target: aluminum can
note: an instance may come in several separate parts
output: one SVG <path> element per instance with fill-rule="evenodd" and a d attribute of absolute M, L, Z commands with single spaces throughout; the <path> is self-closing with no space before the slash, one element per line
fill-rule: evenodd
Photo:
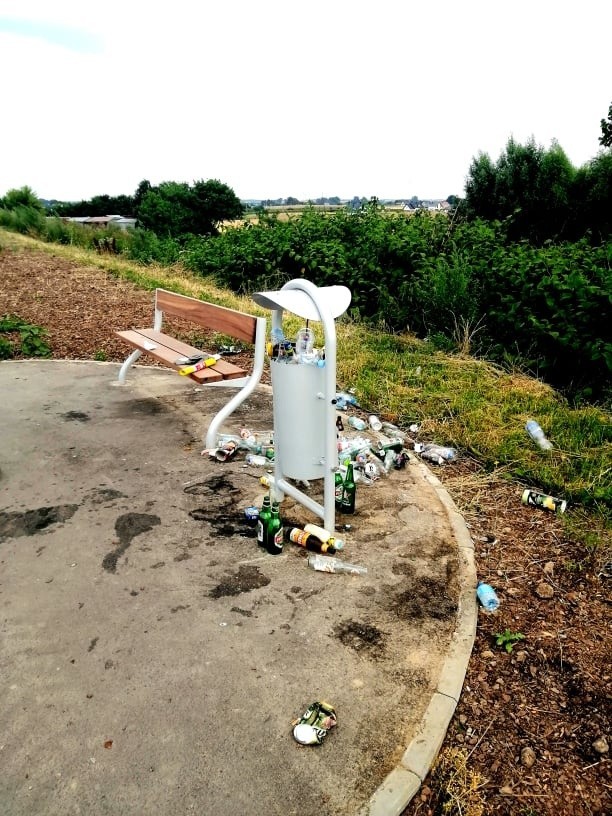
<path fill-rule="evenodd" d="M 529 489 L 524 489 L 522 496 L 522 504 L 529 506 L 538 507 L 552 512 L 561 513 L 565 512 L 567 505 L 566 500 L 561 499 Z"/>

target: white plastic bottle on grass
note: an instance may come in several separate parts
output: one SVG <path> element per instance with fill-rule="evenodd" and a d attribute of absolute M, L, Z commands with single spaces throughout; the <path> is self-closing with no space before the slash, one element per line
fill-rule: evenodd
<path fill-rule="evenodd" d="M 553 446 L 551 442 L 546 437 L 540 425 L 534 420 L 530 420 L 526 423 L 525 428 L 531 437 L 539 446 L 543 450 L 551 450 Z"/>

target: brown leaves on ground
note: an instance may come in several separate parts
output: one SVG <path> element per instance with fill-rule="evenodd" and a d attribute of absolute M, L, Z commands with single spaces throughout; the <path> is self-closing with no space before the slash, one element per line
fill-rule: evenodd
<path fill-rule="evenodd" d="M 474 541 L 478 575 L 496 588 L 502 604 L 492 616 L 480 609 L 477 636 L 460 700 L 441 751 L 441 760 L 403 816 L 479 813 L 513 816 L 599 816 L 612 812 L 612 788 L 609 747 L 611 738 L 610 706 L 612 674 L 609 625 L 610 596 L 609 581 L 601 548 L 589 551 L 570 536 L 563 518 L 520 504 L 521 487 L 485 472 L 471 459 L 435 469 L 467 521 Z M 152 324 L 153 294 L 95 267 L 84 266 L 38 251 L 0 251 L 0 315 L 15 314 L 29 322 L 46 328 L 53 358 L 124 360 L 128 350 L 113 331 Z M 524 634 L 508 652 L 496 643 L 496 635 L 505 631 Z M 470 797 L 461 802 L 462 784 Z"/>

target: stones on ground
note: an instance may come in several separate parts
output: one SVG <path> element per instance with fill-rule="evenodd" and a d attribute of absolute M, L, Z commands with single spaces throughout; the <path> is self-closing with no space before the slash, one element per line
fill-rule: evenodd
<path fill-rule="evenodd" d="M 531 747 L 527 746 L 521 750 L 521 764 L 526 768 L 532 768 L 535 763 L 536 759 L 535 753 Z"/>
<path fill-rule="evenodd" d="M 592 742 L 592 747 L 596 753 L 600 755 L 606 755 L 609 751 L 609 746 L 608 742 L 604 736 L 601 736 Z"/>
<path fill-rule="evenodd" d="M 544 566 L 543 570 L 545 575 L 552 577 L 554 573 L 554 562 L 552 561 L 548 561 Z"/>
<path fill-rule="evenodd" d="M 489 660 L 494 658 L 494 653 L 490 650 L 486 650 L 481 653 L 481 657 L 486 660 Z"/>
<path fill-rule="evenodd" d="M 545 582 L 540 582 L 536 588 L 536 593 L 540 598 L 545 599 L 552 599 L 554 596 L 554 589 L 549 583 Z"/>

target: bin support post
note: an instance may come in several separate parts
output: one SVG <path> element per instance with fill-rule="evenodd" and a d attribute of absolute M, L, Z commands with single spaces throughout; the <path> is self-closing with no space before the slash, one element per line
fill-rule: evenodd
<path fill-rule="evenodd" d="M 316 285 L 305 279 L 295 279 L 285 284 L 280 291 L 296 289 L 305 292 L 312 300 L 318 312 L 323 329 L 325 342 L 325 361 L 324 390 L 321 397 L 325 402 L 324 490 L 324 502 L 323 507 L 289 483 L 283 477 L 281 449 L 275 458 L 275 487 L 282 493 L 286 493 L 308 509 L 322 518 L 325 526 L 333 535 L 335 528 L 335 488 L 334 473 L 337 460 L 336 429 L 334 421 L 336 384 L 336 336 L 335 323 L 328 306 L 320 296 Z M 282 309 L 273 309 L 272 314 L 272 328 L 282 328 Z"/>

